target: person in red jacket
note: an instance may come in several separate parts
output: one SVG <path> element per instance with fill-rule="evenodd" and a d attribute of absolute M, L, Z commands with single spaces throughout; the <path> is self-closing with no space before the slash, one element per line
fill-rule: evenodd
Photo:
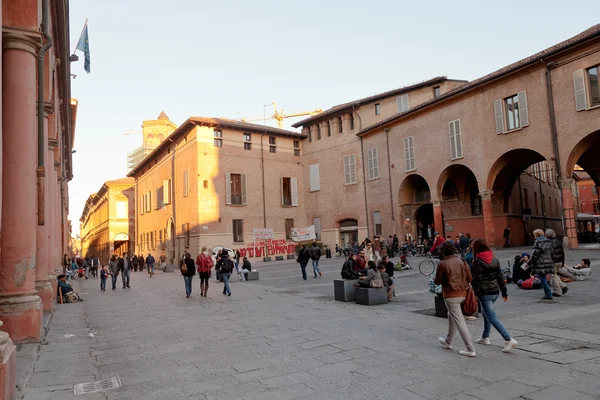
<path fill-rule="evenodd" d="M 196 264 L 199 272 L 200 280 L 201 296 L 207 297 L 207 292 L 209 285 L 209 280 L 213 266 L 213 261 L 209 254 L 207 254 L 207 248 L 203 246 L 201 254 L 199 254 L 196 260 Z"/>
<path fill-rule="evenodd" d="M 443 237 L 437 232 L 434 232 L 434 241 L 432 246 L 429 251 L 429 253 L 434 254 L 438 254 L 441 246 L 444 242 L 445 241 Z"/>

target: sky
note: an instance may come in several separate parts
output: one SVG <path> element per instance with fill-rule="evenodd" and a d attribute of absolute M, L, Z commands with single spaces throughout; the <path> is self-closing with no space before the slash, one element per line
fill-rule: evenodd
<path fill-rule="evenodd" d="M 597 0 L 546 1 L 531 0 L 515 3 L 461 0 L 456 1 L 438 0 L 421 1 L 389 0 L 352 2 L 337 0 L 274 1 L 270 0 L 237 1 L 175 0 L 70 0 L 70 46 L 74 50 L 86 19 L 88 19 L 91 73 L 84 72 L 83 54 L 79 53 L 80 61 L 72 64 L 72 97 L 79 99 L 74 146 L 74 177 L 70 184 L 69 216 L 73 223 L 73 234 L 79 233 L 79 219 L 88 196 L 99 190 L 104 181 L 126 176 L 127 153 L 141 146 L 141 121 L 156 119 L 162 110 L 178 125 L 191 116 L 240 118 L 262 117 L 265 106 L 274 102 L 287 113 L 329 108 L 334 105 L 440 76 L 459 79 L 473 80 L 569 38 L 598 23 Z M 287 129 L 299 119 L 287 120 Z"/>

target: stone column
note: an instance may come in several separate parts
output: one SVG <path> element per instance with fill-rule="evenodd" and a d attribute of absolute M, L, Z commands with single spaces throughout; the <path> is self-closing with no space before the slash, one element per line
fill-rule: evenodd
<path fill-rule="evenodd" d="M 439 199 L 434 199 L 432 203 L 433 203 L 434 228 L 434 231 L 436 231 L 444 238 L 445 238 L 444 229 L 443 218 L 442 214 L 441 203 Z"/>
<path fill-rule="evenodd" d="M 39 37 L 18 31 L 3 29 L 2 112 L 3 116 L 2 125 L 3 156 L 2 175 L 3 182 L 2 227 L 4 233 L 0 240 L 2 251 L 0 262 L 0 317 L 4 323 L 6 330 L 15 342 L 36 341 L 41 340 L 42 322 L 42 305 L 35 289 L 36 232 L 37 222 L 37 172 L 36 75 L 36 56 L 40 41 Z"/>
<path fill-rule="evenodd" d="M 339 134 L 340 124 L 339 118 L 335 117 L 330 122 L 331 129 L 332 135 L 337 134 Z"/>
<path fill-rule="evenodd" d="M 493 213 L 492 206 L 492 191 L 486 191 L 481 191 L 480 195 L 482 199 L 482 206 L 484 226 L 485 238 L 487 243 L 490 248 L 495 245 L 495 229 Z"/>
<path fill-rule="evenodd" d="M 319 123 L 322 139 L 328 137 L 328 128 L 329 126 L 328 121 L 323 121 Z"/>
<path fill-rule="evenodd" d="M 578 248 L 576 221 L 575 222 L 576 212 L 574 208 L 572 190 L 572 179 L 565 179 L 561 181 L 562 212 L 565 230 L 565 236 L 567 239 L 569 248 L 574 249 Z"/>
<path fill-rule="evenodd" d="M 347 133 L 351 132 L 350 126 L 351 114 L 349 113 L 342 115 L 342 121 L 343 133 Z"/>

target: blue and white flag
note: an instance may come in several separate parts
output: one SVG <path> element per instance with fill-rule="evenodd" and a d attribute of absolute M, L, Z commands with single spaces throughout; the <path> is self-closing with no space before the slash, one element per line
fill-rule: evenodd
<path fill-rule="evenodd" d="M 83 28 L 82 32 L 76 47 L 76 50 L 79 50 L 83 52 L 85 57 L 84 68 L 87 73 L 90 73 L 90 56 L 89 37 L 88 32 L 87 19 Z"/>

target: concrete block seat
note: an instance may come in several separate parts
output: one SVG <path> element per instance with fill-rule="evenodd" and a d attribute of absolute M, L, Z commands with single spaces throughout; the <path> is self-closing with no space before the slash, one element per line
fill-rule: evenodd
<path fill-rule="evenodd" d="M 254 280 L 259 280 L 259 272 L 258 270 L 254 270 L 249 272 L 248 272 L 247 276 L 247 280 L 249 281 Z"/>
<path fill-rule="evenodd" d="M 359 288 L 361 287 L 355 289 L 355 296 L 357 304 L 366 305 L 372 305 L 387 304 L 388 300 L 387 289 L 385 288 Z"/>
<path fill-rule="evenodd" d="M 352 302 L 356 300 L 355 291 L 356 290 L 353 285 L 358 283 L 358 280 L 351 280 L 336 279 L 334 282 L 334 297 L 336 301 L 348 302 Z"/>

